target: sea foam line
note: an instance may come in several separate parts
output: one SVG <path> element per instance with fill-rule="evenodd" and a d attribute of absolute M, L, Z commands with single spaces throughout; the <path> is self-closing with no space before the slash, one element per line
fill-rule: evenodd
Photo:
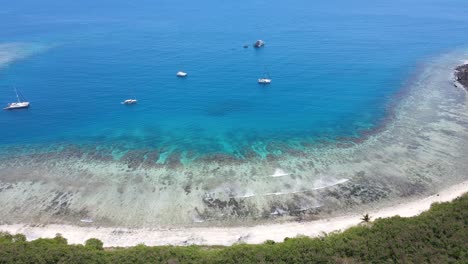
<path fill-rule="evenodd" d="M 314 191 L 331 187 L 341 184 L 342 184 L 349 181 L 349 179 L 341 179 L 331 184 L 313 188 L 311 189 L 303 190 L 288 192 L 275 192 L 259 194 L 248 194 L 241 196 L 233 197 L 236 198 L 249 198 L 257 196 L 273 196 L 284 195 L 293 194 L 304 193 Z"/>

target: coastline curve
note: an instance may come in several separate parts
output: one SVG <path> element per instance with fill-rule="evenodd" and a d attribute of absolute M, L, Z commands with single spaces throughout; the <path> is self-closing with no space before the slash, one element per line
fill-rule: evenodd
<path fill-rule="evenodd" d="M 285 152 L 275 158 L 241 160 L 218 156 L 193 161 L 186 164 L 144 164 L 150 160 L 157 160 L 156 154 L 144 149 L 132 155 L 143 158 L 134 165 L 130 155 L 128 161 L 115 160 L 110 156 L 102 155 L 99 150 L 85 151 L 74 145 L 18 155 L 2 155 L 0 166 L 0 213 L 5 216 L 0 224 L 63 224 L 129 228 L 229 226 L 282 222 L 293 220 L 311 220 L 331 217 L 352 212 L 357 208 L 372 209 L 433 193 L 467 179 L 468 164 L 464 161 L 468 150 L 468 109 L 465 90 L 453 88 L 453 70 L 461 63 L 460 58 L 467 55 L 462 52 L 454 52 L 435 59 L 426 65 L 394 110 L 394 118 L 375 133 L 357 141 L 342 141 L 332 144 L 306 146 L 300 151 Z M 93 219 L 88 223 L 82 223 L 80 219 Z"/>

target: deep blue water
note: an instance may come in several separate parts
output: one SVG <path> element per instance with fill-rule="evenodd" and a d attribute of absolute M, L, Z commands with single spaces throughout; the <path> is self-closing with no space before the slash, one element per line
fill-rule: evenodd
<path fill-rule="evenodd" d="M 47 48 L 0 69 L 0 104 L 6 104 L 14 99 L 13 87 L 17 86 L 32 104 L 28 111 L 0 111 L 0 141 L 2 145 L 38 143 L 84 143 L 105 146 L 119 145 L 122 150 L 141 148 L 162 148 L 201 153 L 214 152 L 237 153 L 252 146 L 258 152 L 272 150 L 264 149 L 266 142 L 292 144 L 320 139 L 334 140 L 345 137 L 354 137 L 381 124 L 391 101 L 415 71 L 418 64 L 429 57 L 464 46 L 468 43 L 468 0 L 437 0 L 355 1 L 335 0 L 314 2 L 303 0 L 281 1 L 242 0 L 238 1 L 168 1 L 86 1 L 2 1 L 0 12 L 0 43 L 20 42 Z M 260 86 L 255 81 L 267 70 L 274 81 L 268 86 Z M 124 106 L 119 102 L 133 96 L 140 100 L 136 106 Z M 267 42 L 264 48 L 256 50 L 251 45 L 258 38 Z M 189 72 L 187 79 L 179 79 L 174 75 L 179 69 Z"/>

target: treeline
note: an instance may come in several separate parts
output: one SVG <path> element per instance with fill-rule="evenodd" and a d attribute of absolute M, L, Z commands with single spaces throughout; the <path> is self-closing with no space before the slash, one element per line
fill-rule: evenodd
<path fill-rule="evenodd" d="M 86 245 L 68 245 L 66 239 L 60 236 L 50 239 L 39 239 L 29 242 L 21 235 L 0 234 L 0 263 L 110 263 L 114 264 L 119 263 L 220 263 L 224 264 L 235 263 L 439 263 L 468 263 L 468 194 L 449 203 L 433 204 L 430 210 L 416 217 L 408 218 L 395 217 L 383 219 L 378 219 L 371 223 L 351 228 L 342 233 L 333 233 L 317 238 L 302 237 L 285 239 L 281 244 L 269 240 L 260 245 L 241 244 L 228 247 L 214 246 L 187 246 L 183 247 L 169 246 L 148 247 L 143 245 L 127 248 L 103 248 L 102 242 L 96 239 L 87 240 Z"/>

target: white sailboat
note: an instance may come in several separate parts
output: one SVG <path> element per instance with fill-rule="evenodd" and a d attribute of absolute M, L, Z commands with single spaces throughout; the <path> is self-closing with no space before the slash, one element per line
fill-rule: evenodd
<path fill-rule="evenodd" d="M 7 105 L 8 106 L 3 109 L 6 110 L 12 110 L 17 109 L 28 108 L 30 104 L 30 103 L 26 101 L 24 97 L 19 95 L 17 90 L 15 87 L 16 98 L 17 96 L 17 102 L 14 102 Z"/>
<path fill-rule="evenodd" d="M 123 101 L 122 104 L 128 105 L 132 104 L 136 104 L 138 102 L 137 99 L 127 99 Z"/>
<path fill-rule="evenodd" d="M 270 84 L 272 80 L 270 76 L 266 71 L 263 77 L 258 79 L 257 82 L 260 84 Z"/>
<path fill-rule="evenodd" d="M 130 98 L 125 100 L 122 102 L 120 103 L 126 105 L 130 105 L 137 104 L 138 100 L 134 97 L 136 96 L 134 96 Z M 135 88 L 133 88 L 133 90 L 132 94 L 135 95 Z"/>

